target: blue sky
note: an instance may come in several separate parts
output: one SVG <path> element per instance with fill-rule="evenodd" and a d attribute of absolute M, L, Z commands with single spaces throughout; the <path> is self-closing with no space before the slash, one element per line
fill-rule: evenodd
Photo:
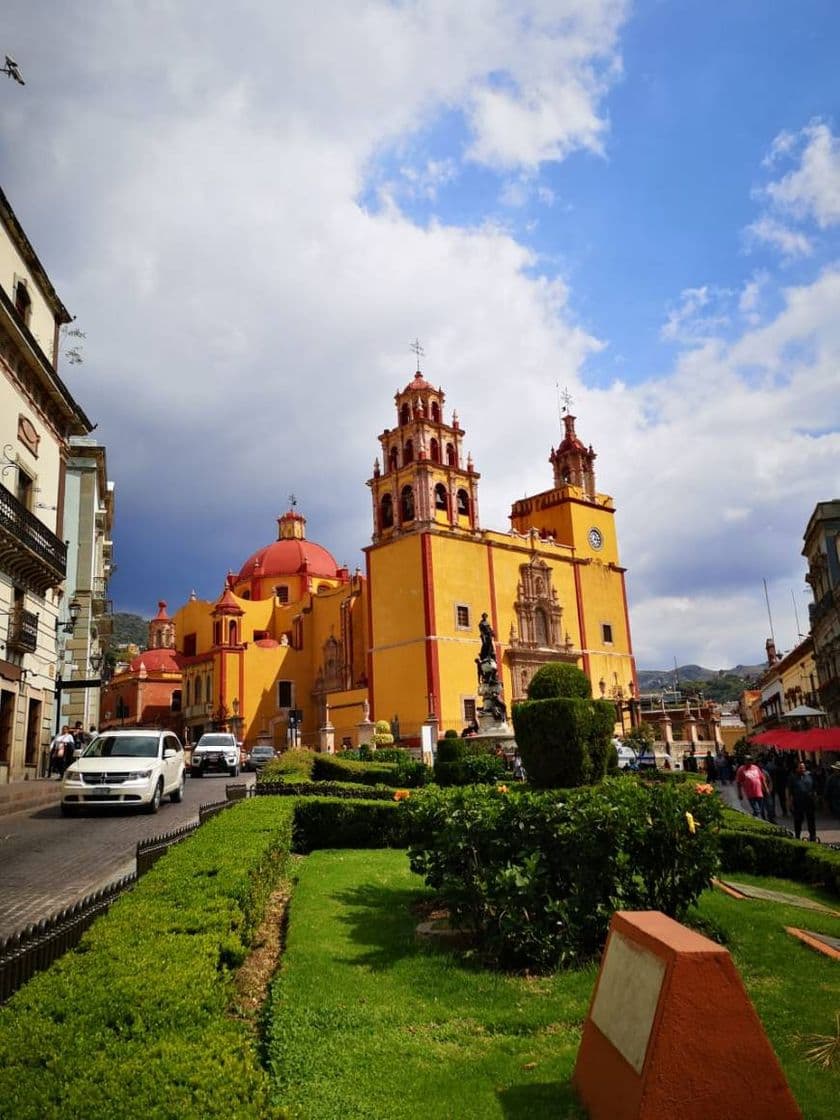
<path fill-rule="evenodd" d="M 424 370 L 458 411 L 481 476 L 481 523 L 503 530 L 512 500 L 550 486 L 549 448 L 558 439 L 557 384 L 570 387 L 580 435 L 598 450 L 598 488 L 614 495 L 640 667 L 695 661 L 713 667 L 761 661 L 768 628 L 762 581 L 768 579 L 778 644 L 789 649 L 807 612 L 800 537 L 816 502 L 838 497 L 840 345 L 840 151 L 836 69 L 840 8 L 817 0 L 791 4 L 552 0 L 321 4 L 312 8 L 254 1 L 235 8 L 189 0 L 143 7 L 91 1 L 69 18 L 65 4 L 10 1 L 0 49 L 16 57 L 28 85 L 0 84 L 0 180 L 37 250 L 87 338 L 84 365 L 62 371 L 105 442 L 117 491 L 115 606 L 149 615 L 161 596 L 175 609 L 192 591 L 214 598 L 226 573 L 268 540 L 292 490 L 308 520 L 308 533 L 353 568 L 370 538 L 369 478 L 381 431 L 393 423 L 393 393 L 412 376 L 411 338 L 425 343 Z"/>

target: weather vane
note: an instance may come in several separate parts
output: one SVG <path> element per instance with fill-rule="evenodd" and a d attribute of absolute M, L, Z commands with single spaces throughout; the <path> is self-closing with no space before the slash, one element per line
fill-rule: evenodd
<path fill-rule="evenodd" d="M 0 73 L 4 73 L 20 85 L 26 85 L 20 70 L 14 59 L 7 54 L 5 57 L 5 67 L 0 67 Z"/>
<path fill-rule="evenodd" d="M 294 510 L 297 504 L 297 499 L 295 493 L 290 493 L 289 497 L 290 507 Z"/>
<path fill-rule="evenodd" d="M 559 388 L 559 383 L 557 383 L 558 395 L 558 403 L 562 403 L 561 416 L 570 411 L 573 399 L 567 387 L 564 387 L 561 392 Z"/>
<path fill-rule="evenodd" d="M 420 362 L 421 356 L 423 356 L 425 352 L 423 347 L 418 338 L 414 338 L 416 339 L 410 344 L 409 349 L 416 355 L 417 361 L 417 372 L 420 372 Z"/>

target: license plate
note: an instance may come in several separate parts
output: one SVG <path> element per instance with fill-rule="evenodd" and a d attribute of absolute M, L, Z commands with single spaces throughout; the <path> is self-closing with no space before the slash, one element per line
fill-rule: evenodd
<path fill-rule="evenodd" d="M 88 796 L 95 799 L 102 798 L 106 798 L 111 795 L 111 791 L 109 787 L 98 787 L 89 792 Z"/>

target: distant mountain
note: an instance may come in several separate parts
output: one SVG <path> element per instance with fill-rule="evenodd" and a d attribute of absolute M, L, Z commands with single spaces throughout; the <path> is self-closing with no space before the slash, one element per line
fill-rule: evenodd
<path fill-rule="evenodd" d="M 115 647 L 134 644 L 145 650 L 148 643 L 148 621 L 139 615 L 121 612 L 116 612 L 113 616 L 113 629 L 110 644 Z"/>
<path fill-rule="evenodd" d="M 696 664 L 686 664 L 677 668 L 676 675 L 680 682 L 693 681 L 713 681 L 728 677 L 738 678 L 745 682 L 756 679 L 766 670 L 766 664 L 754 665 L 738 665 L 729 669 L 709 669 Z M 638 670 L 639 689 L 644 692 L 665 688 L 673 688 L 675 684 L 675 669 L 667 670 Z"/>

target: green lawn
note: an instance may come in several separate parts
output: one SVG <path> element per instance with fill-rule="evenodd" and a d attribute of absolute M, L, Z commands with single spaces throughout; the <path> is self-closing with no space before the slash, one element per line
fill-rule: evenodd
<path fill-rule="evenodd" d="M 411 904 L 426 896 L 420 881 L 409 872 L 405 853 L 396 851 L 318 851 L 301 862 L 291 908 L 287 947 L 267 1011 L 268 1057 L 278 1102 L 297 1120 L 428 1118 L 560 1120 L 582 1117 L 569 1084 L 595 968 L 533 979 L 488 972 L 462 964 L 456 954 L 416 944 Z M 725 938 L 808 1120 L 836 1120 L 840 1095 L 839 1071 L 821 1072 L 803 1061 L 796 1033 L 830 1033 L 840 1000 L 840 965 L 794 942 L 781 929 L 786 924 L 837 934 L 838 919 L 793 908 L 735 900 L 709 890 L 698 907 L 701 919 Z M 755 880 L 792 893 L 812 893 L 785 881 Z"/>

